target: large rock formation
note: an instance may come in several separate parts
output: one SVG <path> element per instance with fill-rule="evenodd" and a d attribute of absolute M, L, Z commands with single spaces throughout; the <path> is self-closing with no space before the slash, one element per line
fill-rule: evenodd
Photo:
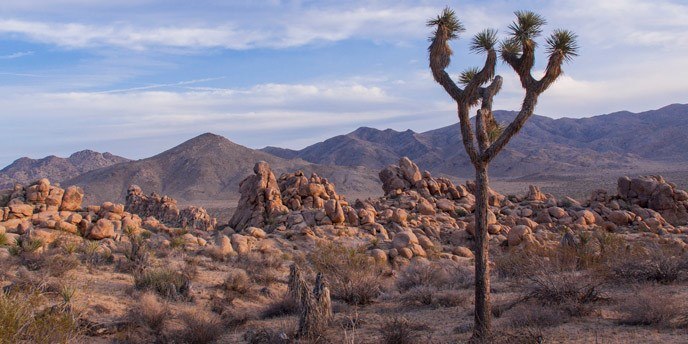
<path fill-rule="evenodd" d="M 684 225 L 688 223 L 688 194 L 686 191 L 677 189 L 675 184 L 665 181 L 663 177 L 659 176 L 642 176 L 637 178 L 623 177 L 619 178 L 617 186 L 618 196 L 631 205 L 637 205 L 643 208 L 648 208 L 658 212 L 670 223 L 674 225 Z"/>
<path fill-rule="evenodd" d="M 140 216 L 144 218 L 152 216 L 161 221 L 168 226 L 186 228 L 190 228 L 204 230 L 214 230 L 217 224 L 217 220 L 209 215 L 205 209 L 201 207 L 190 206 L 180 210 L 175 199 L 168 196 L 160 196 L 153 192 L 149 197 L 145 195 L 140 187 L 136 185 L 129 186 L 125 207 L 126 211 Z"/>
<path fill-rule="evenodd" d="M 229 226 L 237 230 L 242 230 L 248 227 L 265 227 L 271 220 L 278 216 L 288 212 L 288 208 L 283 205 L 279 187 L 276 179 L 267 162 L 262 161 L 255 164 L 254 169 L 254 175 L 245 178 L 240 184 L 240 192 L 241 196 L 236 210 L 229 222 Z"/>

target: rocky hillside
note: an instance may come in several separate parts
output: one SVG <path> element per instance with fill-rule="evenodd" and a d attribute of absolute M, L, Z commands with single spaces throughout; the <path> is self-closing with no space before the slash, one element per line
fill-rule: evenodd
<path fill-rule="evenodd" d="M 540 116 L 533 116 L 521 132 L 495 161 L 491 168 L 492 176 L 519 177 L 545 171 L 549 174 L 566 174 L 588 172 L 592 170 L 633 168 L 642 163 L 669 164 L 680 161 L 688 161 L 688 153 L 684 148 L 688 143 L 688 104 L 673 104 L 660 109 L 640 113 L 620 112 L 587 118 L 576 119 L 566 118 L 556 119 Z M 363 127 L 345 135 L 340 135 L 297 151 L 266 146 L 264 151 L 286 158 L 298 157 L 314 163 L 350 166 L 365 166 L 369 168 L 378 169 L 396 161 L 403 156 L 408 156 L 419 164 L 421 168 L 456 176 L 469 176 L 473 173 L 460 140 L 458 124 L 421 133 L 410 131 L 381 130 Z M 507 123 L 515 116 L 516 112 L 496 111 L 496 117 L 501 122 Z"/>
<path fill-rule="evenodd" d="M 169 195 L 183 201 L 192 201 L 202 204 L 207 201 L 239 200 L 239 182 L 247 175 L 252 173 L 253 167 L 257 161 L 266 161 L 279 173 L 296 170 L 302 170 L 309 174 L 313 172 L 330 179 L 351 195 L 355 195 L 373 189 L 379 189 L 376 173 L 363 168 L 316 165 L 300 159 L 288 160 L 263 152 L 254 150 L 234 143 L 224 137 L 208 133 L 187 141 L 178 146 L 150 158 L 128 162 L 92 171 L 64 182 L 64 185 L 80 185 L 90 197 L 87 201 L 97 203 L 107 200 L 123 201 L 130 184 L 137 184 L 145 190 Z"/>
<path fill-rule="evenodd" d="M 42 178 L 48 178 L 54 181 L 62 181 L 73 178 L 81 174 L 97 169 L 128 161 L 128 159 L 108 153 L 101 153 L 89 150 L 84 150 L 75 153 L 67 158 L 63 158 L 52 155 L 41 159 L 33 159 L 26 157 L 18 159 L 0 171 L 0 188 L 7 188 L 12 186 L 16 183 L 23 184 L 27 184 Z"/>

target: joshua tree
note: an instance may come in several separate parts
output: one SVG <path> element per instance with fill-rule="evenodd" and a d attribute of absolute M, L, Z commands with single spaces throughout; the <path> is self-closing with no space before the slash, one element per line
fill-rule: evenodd
<path fill-rule="evenodd" d="M 483 68 L 472 68 L 460 73 L 458 86 L 445 70 L 449 66 L 452 52 L 448 41 L 457 38 L 464 28 L 452 9 L 446 8 L 437 18 L 428 21 L 428 26 L 435 28 L 429 48 L 429 63 L 435 81 L 439 83 L 457 104 L 461 133 L 464 147 L 476 172 L 475 238 L 476 244 L 475 273 L 475 323 L 473 337 L 475 341 L 482 342 L 489 339 L 491 326 L 490 283 L 488 260 L 487 220 L 489 183 L 488 178 L 488 165 L 518 132 L 533 113 L 539 96 L 562 74 L 562 64 L 577 55 L 576 35 L 569 30 L 555 30 L 546 40 L 546 48 L 549 58 L 543 77 L 538 80 L 531 75 L 535 60 L 536 38 L 541 34 L 543 25 L 547 22 L 540 15 L 527 11 L 515 11 L 516 20 L 508 26 L 509 36 L 498 44 L 497 30 L 487 29 L 475 35 L 471 41 L 470 50 L 475 53 L 487 54 Z M 513 121 L 504 128 L 495 121 L 492 112 L 493 97 L 501 90 L 502 78 L 495 75 L 495 67 L 499 54 L 503 61 L 512 67 L 519 77 L 525 94 L 520 111 Z M 475 119 L 475 136 L 471 127 L 469 110 L 480 104 Z"/>

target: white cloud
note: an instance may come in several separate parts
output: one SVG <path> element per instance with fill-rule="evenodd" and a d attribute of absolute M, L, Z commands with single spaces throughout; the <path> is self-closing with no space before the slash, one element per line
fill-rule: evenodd
<path fill-rule="evenodd" d="M 0 59 L 8 60 L 9 59 L 15 59 L 19 58 L 33 55 L 35 53 L 32 51 L 26 51 L 24 52 L 17 52 L 10 54 L 4 55 L 0 55 Z"/>

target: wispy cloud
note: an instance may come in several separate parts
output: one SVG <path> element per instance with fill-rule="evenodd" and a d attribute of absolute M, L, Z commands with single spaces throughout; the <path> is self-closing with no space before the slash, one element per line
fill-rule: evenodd
<path fill-rule="evenodd" d="M 175 83 L 157 84 L 148 85 L 144 86 L 109 90 L 104 91 L 92 92 L 92 94 L 124 93 L 126 92 L 141 91 L 163 88 L 172 87 L 179 87 L 206 82 L 220 80 L 226 77 L 215 77 L 213 78 L 207 78 L 176 82 Z"/>
<path fill-rule="evenodd" d="M 22 57 L 34 55 L 34 52 L 32 51 L 26 51 L 24 52 L 16 52 L 11 54 L 5 55 L 0 55 L 0 59 L 4 59 L 5 60 L 21 58 Z"/>

